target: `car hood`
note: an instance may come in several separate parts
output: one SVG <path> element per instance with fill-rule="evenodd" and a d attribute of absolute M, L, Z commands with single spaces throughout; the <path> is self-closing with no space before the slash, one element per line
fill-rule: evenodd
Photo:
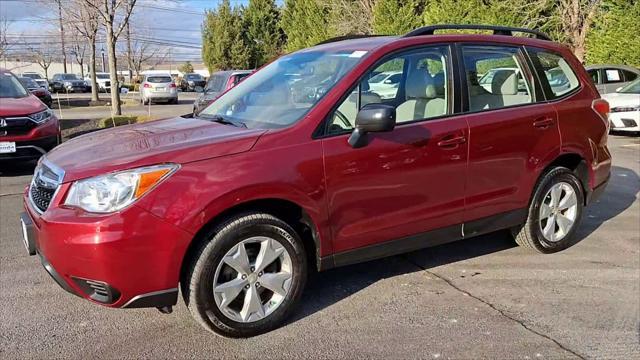
<path fill-rule="evenodd" d="M 179 117 L 145 123 L 118 127 L 87 134 L 73 139 L 62 144 L 46 155 L 47 159 L 65 171 L 65 182 L 120 170 L 162 163 L 185 163 L 244 152 L 250 150 L 265 130 L 240 128 L 199 119 Z"/>
<path fill-rule="evenodd" d="M 28 96 L 20 98 L 0 98 L 1 105 L 0 108 L 0 117 L 5 117 L 29 115 L 46 109 L 46 107 L 37 97 L 30 93 Z"/>
<path fill-rule="evenodd" d="M 611 108 L 623 106 L 635 106 L 640 105 L 640 94 L 618 93 L 612 93 L 603 95 L 602 94 L 602 98 L 608 101 Z"/>

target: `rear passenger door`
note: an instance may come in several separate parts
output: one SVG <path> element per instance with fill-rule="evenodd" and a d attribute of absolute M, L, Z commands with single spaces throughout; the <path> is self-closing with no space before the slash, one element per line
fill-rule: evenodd
<path fill-rule="evenodd" d="M 459 52 L 464 73 L 462 84 L 463 107 L 469 126 L 469 162 L 467 174 L 464 234 L 468 236 L 506 226 L 514 225 L 524 217 L 532 190 L 542 165 L 559 154 L 560 140 L 556 113 L 552 105 L 546 103 L 542 91 L 529 65 L 529 61 L 523 47 L 499 45 L 459 45 Z M 549 81 L 560 87 L 567 86 L 559 75 L 550 70 Z"/>

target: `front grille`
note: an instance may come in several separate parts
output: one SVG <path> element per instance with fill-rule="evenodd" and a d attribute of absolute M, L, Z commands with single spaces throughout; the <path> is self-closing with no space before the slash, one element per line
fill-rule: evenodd
<path fill-rule="evenodd" d="M 29 189 L 29 198 L 33 206 L 38 212 L 42 213 L 47 210 L 56 192 L 64 177 L 64 172 L 45 159 L 37 167 Z"/>
<path fill-rule="evenodd" d="M 109 87 L 110 85 L 110 81 L 105 81 L 104 85 L 105 87 Z"/>
<path fill-rule="evenodd" d="M 49 189 L 42 187 L 38 186 L 37 184 L 33 184 L 30 189 L 31 200 L 38 210 L 42 212 L 46 211 L 52 199 L 56 189 Z"/>
<path fill-rule="evenodd" d="M 7 125 L 0 128 L 0 135 L 5 134 L 6 136 L 19 135 L 23 135 L 28 133 L 38 125 L 28 117 L 24 116 L 20 116 L 18 117 L 8 117 L 3 119 L 3 123 Z"/>

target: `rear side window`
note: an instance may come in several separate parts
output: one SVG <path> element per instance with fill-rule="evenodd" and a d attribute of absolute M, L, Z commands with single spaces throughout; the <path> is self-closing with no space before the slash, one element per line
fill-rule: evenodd
<path fill-rule="evenodd" d="M 531 53 L 532 59 L 534 63 L 539 68 L 540 76 L 543 88 L 549 88 L 551 98 L 558 98 L 575 90 L 580 87 L 580 83 L 574 71 L 566 61 L 560 55 L 540 49 L 534 49 Z"/>
<path fill-rule="evenodd" d="M 168 83 L 172 81 L 172 78 L 168 76 L 149 76 L 146 81 L 152 83 Z"/>
<path fill-rule="evenodd" d="M 234 81 L 234 85 L 237 85 L 239 83 L 248 76 L 251 75 L 248 73 L 245 73 L 241 74 L 236 74 L 235 77 Z"/>
<path fill-rule="evenodd" d="M 622 71 L 624 75 L 625 81 L 627 81 L 627 82 L 635 80 L 638 76 L 639 75 L 631 71 L 623 70 Z"/>
<path fill-rule="evenodd" d="M 469 97 L 469 110 L 473 112 L 496 109 L 518 105 L 532 103 L 532 88 L 524 74 L 524 68 L 519 59 L 517 48 L 494 46 L 463 46 L 462 50 Z"/>

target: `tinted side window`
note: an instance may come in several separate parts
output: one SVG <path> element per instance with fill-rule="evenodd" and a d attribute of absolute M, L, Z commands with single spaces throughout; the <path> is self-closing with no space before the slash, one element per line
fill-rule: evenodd
<path fill-rule="evenodd" d="M 544 88 L 549 88 L 551 93 L 552 98 L 558 98 L 580 87 L 580 83 L 575 73 L 568 63 L 559 55 L 539 49 L 533 49 L 532 54 L 532 58 L 541 73 L 540 77 Z"/>
<path fill-rule="evenodd" d="M 517 48 L 493 46 L 463 46 L 462 50 L 469 97 L 469 111 L 478 111 L 495 109 L 533 102 L 531 86 L 524 75 L 524 68 L 520 62 Z"/>
<path fill-rule="evenodd" d="M 617 69 L 605 69 L 604 72 L 604 78 L 606 83 L 614 83 L 623 82 L 624 80 L 623 76 L 621 71 Z"/>
<path fill-rule="evenodd" d="M 635 80 L 638 76 L 639 75 L 635 73 L 627 70 L 622 70 L 626 82 Z"/>

